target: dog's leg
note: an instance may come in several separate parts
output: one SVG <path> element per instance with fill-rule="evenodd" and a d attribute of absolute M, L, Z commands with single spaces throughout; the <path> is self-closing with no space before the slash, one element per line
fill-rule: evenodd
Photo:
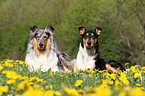
<path fill-rule="evenodd" d="M 94 69 L 95 68 L 95 64 L 93 64 L 93 65 L 90 69 L 90 71 Z"/>
<path fill-rule="evenodd" d="M 106 68 L 110 73 L 110 71 L 113 72 L 120 73 L 123 72 L 119 70 L 119 71 L 112 67 L 108 64 L 106 64 Z"/>

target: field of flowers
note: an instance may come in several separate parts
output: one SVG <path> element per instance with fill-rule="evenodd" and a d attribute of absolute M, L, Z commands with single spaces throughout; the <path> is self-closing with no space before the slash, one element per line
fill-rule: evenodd
<path fill-rule="evenodd" d="M 25 62 L 17 60 L 16 61 L 12 60 L 4 59 L 6 60 L 0 61 L 0 96 L 145 96 L 145 67 L 140 67 L 139 65 L 131 66 L 128 71 L 124 71 L 123 73 L 118 74 L 114 73 L 110 74 L 105 70 L 101 71 L 95 70 L 90 72 L 87 70 L 83 72 L 75 73 L 66 73 L 68 72 L 58 73 L 59 72 L 54 73 L 49 70 L 46 72 L 40 72 L 42 71 L 34 72 L 29 72 L 27 65 Z M 124 65 L 128 66 L 129 62 Z"/>

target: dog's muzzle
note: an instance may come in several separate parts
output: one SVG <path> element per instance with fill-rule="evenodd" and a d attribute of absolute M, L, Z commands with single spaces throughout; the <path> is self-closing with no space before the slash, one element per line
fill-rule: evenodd
<path fill-rule="evenodd" d="M 88 49 L 93 47 L 93 45 L 91 41 L 88 41 L 86 45 L 86 46 Z"/>
<path fill-rule="evenodd" d="M 45 49 L 42 43 L 40 41 L 38 48 L 38 50 L 42 51 L 45 50 Z"/>

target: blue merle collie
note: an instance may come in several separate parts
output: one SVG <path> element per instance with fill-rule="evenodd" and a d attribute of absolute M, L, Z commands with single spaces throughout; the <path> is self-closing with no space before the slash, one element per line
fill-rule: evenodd
<path fill-rule="evenodd" d="M 41 71 L 45 72 L 50 69 L 54 72 L 58 71 L 59 72 L 66 71 L 70 71 L 73 69 L 67 66 L 68 63 L 72 63 L 72 61 L 69 56 L 65 53 L 63 52 L 59 52 L 57 48 L 56 42 L 53 35 L 54 35 L 54 28 L 51 26 L 49 26 L 44 29 L 40 29 L 36 26 L 34 26 L 30 28 L 30 37 L 28 45 L 27 50 L 25 61 L 28 65 L 29 70 L 32 71 L 32 70 L 35 71 L 41 70 Z M 63 64 L 66 63 L 66 65 Z"/>
<path fill-rule="evenodd" d="M 82 71 L 87 69 L 94 70 L 92 69 L 104 70 L 108 70 L 110 73 L 113 72 L 119 73 L 125 70 L 125 68 L 118 62 L 114 60 L 108 59 L 103 59 L 97 56 L 99 55 L 98 53 L 98 49 L 99 49 L 97 45 L 99 43 L 98 38 L 99 34 L 98 36 L 97 31 L 98 29 L 97 28 L 94 30 L 85 30 L 87 29 L 83 27 L 79 27 L 80 35 L 81 33 L 82 38 L 79 49 L 77 56 L 77 58 L 76 62 L 74 66 L 74 71 Z"/>

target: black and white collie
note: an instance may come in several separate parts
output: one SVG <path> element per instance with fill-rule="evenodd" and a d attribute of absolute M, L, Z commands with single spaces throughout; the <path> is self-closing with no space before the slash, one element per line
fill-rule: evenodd
<path fill-rule="evenodd" d="M 114 60 L 108 59 L 103 59 L 99 57 L 98 58 L 98 53 L 97 53 L 99 48 L 97 48 L 99 47 L 95 45 L 98 44 L 98 37 L 99 35 L 97 34 L 98 28 L 97 28 L 94 30 L 87 30 L 83 27 L 79 27 L 80 35 L 81 33 L 82 39 L 80 45 L 78 55 L 77 53 L 77 58 L 76 62 L 74 66 L 74 71 L 80 71 L 80 70 L 82 71 L 87 69 L 94 70 L 92 69 L 104 70 L 108 70 L 110 72 L 114 72 L 119 73 L 126 69 L 118 62 Z"/>

